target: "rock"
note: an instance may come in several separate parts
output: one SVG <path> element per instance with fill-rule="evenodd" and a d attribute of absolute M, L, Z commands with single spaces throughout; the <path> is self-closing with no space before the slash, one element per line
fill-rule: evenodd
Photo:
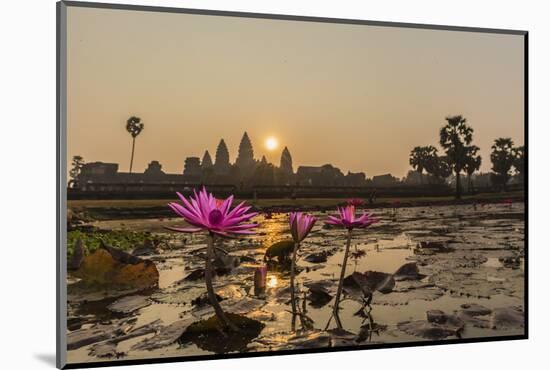
<path fill-rule="evenodd" d="M 147 338 L 131 347 L 131 350 L 149 351 L 168 346 L 176 342 L 178 339 L 193 322 L 193 321 L 188 319 L 186 320 L 180 320 L 173 323 L 160 329 L 159 333 L 152 337 L 151 338 Z"/>
<path fill-rule="evenodd" d="M 129 296 L 118 299 L 107 307 L 111 311 L 117 313 L 128 314 L 150 305 L 151 303 L 147 296 L 133 295 L 134 296 Z"/>
<path fill-rule="evenodd" d="M 410 280 L 419 280 L 425 277 L 425 275 L 420 274 L 416 262 L 410 262 L 403 265 L 393 274 L 393 278 L 397 281 Z"/>
<path fill-rule="evenodd" d="M 71 271 L 78 270 L 80 267 L 87 253 L 86 247 L 84 246 L 83 242 L 80 238 L 78 239 L 77 239 L 73 248 L 73 253 L 70 259 L 67 264 L 67 269 Z"/>
<path fill-rule="evenodd" d="M 131 288 L 136 289 L 145 289 L 158 286 L 159 274 L 154 262 L 138 258 L 118 249 L 104 245 L 93 253 L 85 257 L 79 268 L 71 273 L 82 280 L 78 283 L 92 287 L 105 286 L 111 289 Z"/>

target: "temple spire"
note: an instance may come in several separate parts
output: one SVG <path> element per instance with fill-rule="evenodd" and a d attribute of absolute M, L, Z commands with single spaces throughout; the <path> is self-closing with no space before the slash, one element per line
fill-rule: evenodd
<path fill-rule="evenodd" d="M 221 139 L 216 151 L 214 167 L 215 172 L 219 174 L 227 174 L 230 169 L 230 165 L 229 152 L 225 140 Z"/>
<path fill-rule="evenodd" d="M 280 168 L 284 173 L 289 174 L 293 174 L 293 169 L 292 158 L 290 153 L 286 145 L 282 152 L 281 157 L 280 164 Z"/>
<path fill-rule="evenodd" d="M 254 154 L 252 144 L 248 135 L 247 132 L 244 132 L 239 146 L 237 158 L 235 164 L 242 169 L 246 169 L 254 164 Z"/>
<path fill-rule="evenodd" d="M 201 163 L 202 168 L 211 168 L 213 165 L 212 159 L 208 151 L 209 150 L 206 150 L 203 156 Z"/>

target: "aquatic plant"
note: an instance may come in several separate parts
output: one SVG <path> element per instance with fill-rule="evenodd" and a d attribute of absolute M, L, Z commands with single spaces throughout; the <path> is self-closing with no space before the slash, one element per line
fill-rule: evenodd
<path fill-rule="evenodd" d="M 181 194 L 177 193 L 183 204 L 173 203 L 169 203 L 169 207 L 191 225 L 191 227 L 168 227 L 166 228 L 177 232 L 192 233 L 204 231 L 208 231 L 207 242 L 207 255 L 205 267 L 205 279 L 208 297 L 211 305 L 212 305 L 219 320 L 225 328 L 229 328 L 238 332 L 237 326 L 230 321 L 224 312 L 216 298 L 212 283 L 212 261 L 215 257 L 214 244 L 215 237 L 230 237 L 238 235 L 246 235 L 255 233 L 250 229 L 257 227 L 257 224 L 248 222 L 258 213 L 249 211 L 251 207 L 246 205 L 242 202 L 231 209 L 233 199 L 233 195 L 224 200 L 217 199 L 203 187 L 198 193 L 194 190 L 194 195 L 187 199 Z"/>
<path fill-rule="evenodd" d="M 345 207 L 338 207 L 339 214 L 336 216 L 329 216 L 325 223 L 329 225 L 340 227 L 347 229 L 347 238 L 345 251 L 342 264 L 338 287 L 333 308 L 333 316 L 339 329 L 343 328 L 342 324 L 338 315 L 339 305 L 343 288 L 343 282 L 345 277 L 345 273 L 351 241 L 352 231 L 355 228 L 366 228 L 379 220 L 374 218 L 372 214 L 363 212 L 361 216 L 356 217 L 355 212 L 356 210 L 354 205 L 349 205 Z"/>
<path fill-rule="evenodd" d="M 299 212 L 290 212 L 289 219 L 290 228 L 294 243 L 294 248 L 292 254 L 290 281 L 291 302 L 293 315 L 292 322 L 292 330 L 295 330 L 295 321 L 297 312 L 295 292 L 295 283 L 294 285 L 295 276 L 296 256 L 301 243 L 307 236 L 313 227 L 317 219 L 313 216 Z M 303 319 L 300 315 L 300 318 L 303 322 Z"/>
<path fill-rule="evenodd" d="M 255 268 L 254 277 L 254 295 L 259 296 L 264 294 L 266 289 L 267 269 L 267 265 L 262 265 L 260 266 Z"/>
<path fill-rule="evenodd" d="M 364 201 L 362 199 L 358 198 L 349 198 L 351 199 L 347 199 L 346 203 L 348 204 L 346 205 L 352 205 L 356 207 L 362 206 L 364 203 Z"/>

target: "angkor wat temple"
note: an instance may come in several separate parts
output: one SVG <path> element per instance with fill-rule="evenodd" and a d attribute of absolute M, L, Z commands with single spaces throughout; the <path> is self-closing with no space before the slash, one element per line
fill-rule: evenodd
<path fill-rule="evenodd" d="M 281 153 L 279 166 L 269 163 L 264 156 L 259 160 L 255 158 L 252 144 L 246 131 L 241 140 L 235 162 L 231 163 L 228 149 L 225 141 L 221 139 L 216 151 L 214 162 L 207 149 L 202 157 L 189 157 L 185 159 L 182 174 L 169 174 L 164 172 L 160 163 L 153 159 L 143 173 L 137 173 L 119 172 L 119 165 L 115 163 L 94 162 L 83 164 L 76 179 L 71 183 L 69 187 L 85 191 L 109 190 L 130 187 L 135 190 L 150 190 L 161 187 L 195 186 L 201 184 L 207 185 L 230 186 L 240 189 L 249 189 L 260 186 L 340 186 L 355 187 L 366 186 L 368 182 L 364 173 L 348 173 L 344 175 L 341 170 L 329 164 L 321 166 L 299 166 L 294 173 L 292 158 L 289 150 L 286 146 Z"/>

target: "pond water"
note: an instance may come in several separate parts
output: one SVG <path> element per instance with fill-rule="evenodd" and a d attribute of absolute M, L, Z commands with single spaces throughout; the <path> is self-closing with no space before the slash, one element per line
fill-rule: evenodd
<path fill-rule="evenodd" d="M 133 292 L 128 296 L 139 303 L 127 313 L 114 313 L 110 305 L 123 297 L 93 300 L 69 296 L 69 335 L 91 335 L 99 327 L 116 327 L 108 335 L 73 346 L 68 353 L 68 362 L 76 362 L 195 355 L 232 351 L 270 351 L 282 349 L 359 345 L 449 339 L 515 335 L 523 334 L 524 276 L 523 267 L 524 245 L 524 207 L 522 203 L 508 205 L 417 207 L 375 210 L 381 222 L 365 230 L 354 230 L 346 273 L 374 271 L 392 274 L 406 263 L 415 263 L 419 273 L 417 279 L 397 280 L 390 292 L 374 292 L 370 306 L 364 307 L 362 298 L 350 288 L 346 289 L 339 316 L 345 329 L 345 333 L 334 333 L 334 319 L 326 329 L 332 313 L 332 303 L 338 283 L 347 231 L 325 228 L 320 221 L 302 244 L 297 264 L 299 273 L 296 278 L 300 307 L 310 321 L 306 329 L 297 324 L 298 332 L 292 332 L 289 296 L 289 272 L 287 266 L 269 261 L 266 292 L 260 296 L 254 296 L 254 269 L 264 263 L 265 249 L 273 243 L 290 238 L 287 214 L 257 216 L 258 233 L 250 238 L 224 241 L 222 246 L 231 256 L 240 256 L 240 264 L 226 274 L 215 279 L 214 286 L 227 312 L 237 313 L 262 323 L 259 333 L 233 347 L 219 345 L 221 338 L 199 340 L 179 338 L 178 325 L 182 322 L 194 322 L 213 315 L 209 304 L 195 305 L 191 302 L 205 293 L 204 280 L 182 280 L 191 273 L 202 267 L 205 242 L 204 235 L 187 235 L 170 233 L 170 237 L 161 250 L 145 258 L 153 261 L 160 273 L 158 288 L 143 292 Z M 94 222 L 94 226 L 104 229 L 146 230 L 155 233 L 168 233 L 162 227 L 182 223 L 179 219 L 123 220 Z M 320 300 L 310 292 L 312 285 L 321 283 L 329 298 Z M 427 312 L 436 310 L 448 316 L 443 321 L 427 321 Z M 310 262 L 308 256 L 324 252 L 327 261 Z M 172 323 L 176 334 L 165 334 Z M 455 320 L 460 320 L 461 328 L 456 330 Z M 321 220 L 327 214 L 317 213 Z"/>

